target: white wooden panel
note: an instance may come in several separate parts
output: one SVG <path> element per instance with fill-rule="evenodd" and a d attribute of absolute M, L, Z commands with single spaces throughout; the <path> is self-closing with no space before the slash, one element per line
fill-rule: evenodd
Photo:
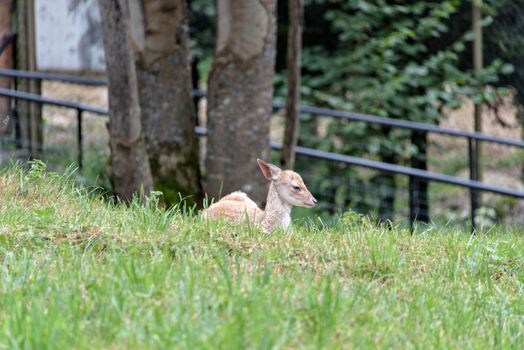
<path fill-rule="evenodd" d="M 76 72 L 98 72 L 105 71 L 105 61 L 103 45 L 103 39 L 98 4 L 97 0 L 35 0 L 36 14 L 36 46 L 37 66 L 38 70 Z"/>

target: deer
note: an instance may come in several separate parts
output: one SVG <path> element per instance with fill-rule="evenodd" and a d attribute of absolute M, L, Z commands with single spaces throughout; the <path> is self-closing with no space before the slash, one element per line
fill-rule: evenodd
<path fill-rule="evenodd" d="M 282 170 L 275 165 L 266 162 L 258 158 L 257 161 L 262 173 L 270 183 L 265 210 L 260 209 L 255 202 L 248 197 L 246 193 L 239 191 L 226 195 L 222 199 L 203 210 L 202 215 L 206 220 L 216 220 L 222 218 L 237 223 L 241 223 L 247 220 L 252 224 L 257 226 L 261 225 L 263 233 L 268 233 L 280 228 L 287 229 L 291 220 L 291 210 L 293 206 L 311 208 L 315 206 L 317 201 L 312 195 L 304 183 L 300 175 L 292 170 Z"/>

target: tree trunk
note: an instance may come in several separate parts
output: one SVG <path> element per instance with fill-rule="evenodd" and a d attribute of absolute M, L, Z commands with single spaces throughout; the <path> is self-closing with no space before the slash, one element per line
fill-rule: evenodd
<path fill-rule="evenodd" d="M 288 82 L 287 93 L 288 91 L 287 101 L 285 131 L 281 159 L 282 166 L 286 169 L 293 169 L 295 161 L 295 148 L 298 142 L 300 94 L 301 62 L 302 33 L 303 25 L 303 0 L 289 0 L 289 21 L 287 55 Z"/>
<path fill-rule="evenodd" d="M 137 79 L 131 43 L 131 33 L 129 9 L 127 0 L 99 0 L 104 38 L 104 43 L 108 76 L 109 106 L 110 117 L 108 125 L 110 140 L 111 175 L 116 194 L 124 201 L 129 202 L 135 194 L 143 188 L 144 194 L 148 195 L 152 188 L 152 178 L 141 125 Z"/>
<path fill-rule="evenodd" d="M 208 88 L 208 140 L 206 166 L 206 191 L 212 198 L 237 190 L 245 191 L 251 198 L 259 203 L 263 202 L 267 193 L 267 182 L 261 174 L 256 161 L 257 158 L 269 160 L 270 152 L 269 125 L 272 108 L 273 84 L 275 52 L 276 0 L 218 0 L 218 34 L 216 54 L 209 77 Z"/>
<path fill-rule="evenodd" d="M 41 158 L 43 149 L 43 126 L 41 109 L 41 105 L 37 103 L 21 100 L 16 100 L 16 111 L 18 127 L 17 140 L 19 146 L 22 150 L 21 158 Z M 36 64 L 34 14 L 34 0 L 17 0 L 17 47 L 16 68 L 22 70 L 36 70 Z M 36 94 L 40 94 L 41 90 L 41 82 L 27 79 L 17 79 L 17 90 Z"/>
<path fill-rule="evenodd" d="M 5 0 L 0 3 L 0 41 L 9 40 L 12 36 L 12 18 L 13 0 Z M 11 118 L 12 120 L 11 111 L 11 99 L 7 97 L 0 97 L 0 135 L 4 135 L 10 132 Z M 0 69 L 13 69 L 13 45 L 10 44 L 5 47 L 4 51 L 0 53 Z M 10 89 L 12 85 L 12 79 L 7 77 L 0 77 L 0 87 Z"/>
<path fill-rule="evenodd" d="M 30 102 L 19 99 L 16 102 L 17 132 L 17 145 L 21 150 L 21 158 L 26 158 L 30 156 L 31 142 L 31 123 L 29 103 Z M 29 65 L 27 47 L 27 6 L 27 1 L 23 0 L 17 0 L 17 36 L 16 69 L 28 70 Z M 17 90 L 22 91 L 29 92 L 29 83 L 27 79 L 17 79 Z"/>
<path fill-rule="evenodd" d="M 31 129 L 31 158 L 41 158 L 43 153 L 43 148 L 44 144 L 43 133 L 42 105 L 32 101 L 29 106 Z M 37 71 L 36 58 L 36 51 L 35 4 L 35 0 L 28 0 L 26 27 L 27 29 L 27 44 L 28 70 L 33 71 Z M 31 79 L 29 82 L 29 92 L 37 95 L 41 95 L 41 80 L 35 79 Z"/>
<path fill-rule="evenodd" d="M 3 138 L 12 134 L 12 129 L 13 121 L 11 107 L 11 99 L 7 97 L 0 97 L 0 167 L 2 166 L 3 162 L 11 157 L 11 156 L 5 146 L 8 142 Z M 3 44 L 12 38 L 12 30 L 13 0 L 7 0 L 0 2 L 0 40 Z M 5 69 L 13 69 L 13 45 L 9 43 L 0 54 L 0 68 Z M 11 78 L 4 77 L 0 79 L 0 87 L 5 88 L 11 88 L 12 82 Z"/>
<path fill-rule="evenodd" d="M 140 26 L 133 31 L 138 37 L 135 56 L 143 127 L 147 144 L 149 160 L 154 180 L 155 189 L 161 190 L 169 202 L 179 202 L 179 193 L 184 197 L 190 196 L 197 203 L 201 198 L 200 172 L 198 154 L 198 138 L 195 133 L 196 115 L 192 98 L 192 87 L 189 57 L 189 37 L 187 19 L 187 6 L 185 0 L 144 0 L 142 22 L 134 20 L 135 27 Z"/>

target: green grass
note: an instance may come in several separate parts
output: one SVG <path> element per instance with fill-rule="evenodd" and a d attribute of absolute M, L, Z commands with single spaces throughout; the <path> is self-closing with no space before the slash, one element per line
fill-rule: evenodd
<path fill-rule="evenodd" d="M 392 231 L 355 214 L 347 213 L 328 226 L 310 221 L 294 222 L 293 230 L 265 235 L 255 228 L 203 222 L 188 209 L 175 208 L 167 211 L 159 207 L 155 198 L 142 205 L 137 202 L 128 207 L 106 202 L 94 192 L 76 188 L 65 176 L 47 174 L 39 163 L 29 173 L 13 167 L 0 175 L 0 349 L 95 349 L 134 348 L 145 349 L 193 348 L 224 349 L 315 348 L 482 349 L 521 349 L 524 342 L 524 240 L 520 229 L 495 229 L 472 236 L 453 228 L 430 228 L 412 235 L 406 230 L 394 227 Z"/>
<path fill-rule="evenodd" d="M 78 168 L 78 149 L 76 117 L 74 111 L 46 105 L 43 109 L 44 123 L 44 147 L 42 157 L 50 170 L 61 173 L 73 164 Z M 113 190 L 107 173 L 109 160 L 109 142 L 106 124 L 107 119 L 101 116 L 83 113 L 83 170 L 74 174 L 78 183 L 98 186 L 107 191 Z"/>

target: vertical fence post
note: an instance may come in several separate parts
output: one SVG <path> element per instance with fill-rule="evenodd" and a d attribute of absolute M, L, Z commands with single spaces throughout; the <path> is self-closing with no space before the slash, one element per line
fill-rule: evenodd
<path fill-rule="evenodd" d="M 409 206 L 410 224 L 412 228 L 412 232 L 415 224 L 415 222 L 417 218 L 417 213 L 416 209 L 417 203 L 415 203 L 417 199 L 417 193 L 415 193 L 416 189 L 414 184 L 416 180 L 413 176 L 409 176 L 409 186 L 408 184 L 409 192 Z"/>
<path fill-rule="evenodd" d="M 82 109 L 78 108 L 80 109 L 77 109 L 77 135 L 78 155 L 78 166 L 81 171 L 83 167 L 83 152 L 82 137 L 83 139 L 82 132 Z"/>
<path fill-rule="evenodd" d="M 477 174 L 476 169 L 477 171 L 476 156 L 476 141 L 469 137 L 468 138 L 468 154 L 469 164 L 470 180 L 478 180 Z M 475 223 L 475 214 L 478 207 L 478 195 L 476 190 L 470 188 L 470 204 L 471 210 L 470 214 L 471 218 L 471 233 L 474 234 L 476 226 Z"/>
<path fill-rule="evenodd" d="M 409 202 L 410 206 L 410 218 L 412 222 L 415 221 L 426 223 L 430 223 L 428 192 L 428 183 L 426 180 L 413 176 L 409 176 L 409 194 L 410 198 Z M 428 145 L 427 132 L 414 131 L 411 136 L 411 144 L 417 148 L 417 152 L 410 157 L 410 166 L 414 169 L 428 170 L 427 160 L 428 154 Z"/>

